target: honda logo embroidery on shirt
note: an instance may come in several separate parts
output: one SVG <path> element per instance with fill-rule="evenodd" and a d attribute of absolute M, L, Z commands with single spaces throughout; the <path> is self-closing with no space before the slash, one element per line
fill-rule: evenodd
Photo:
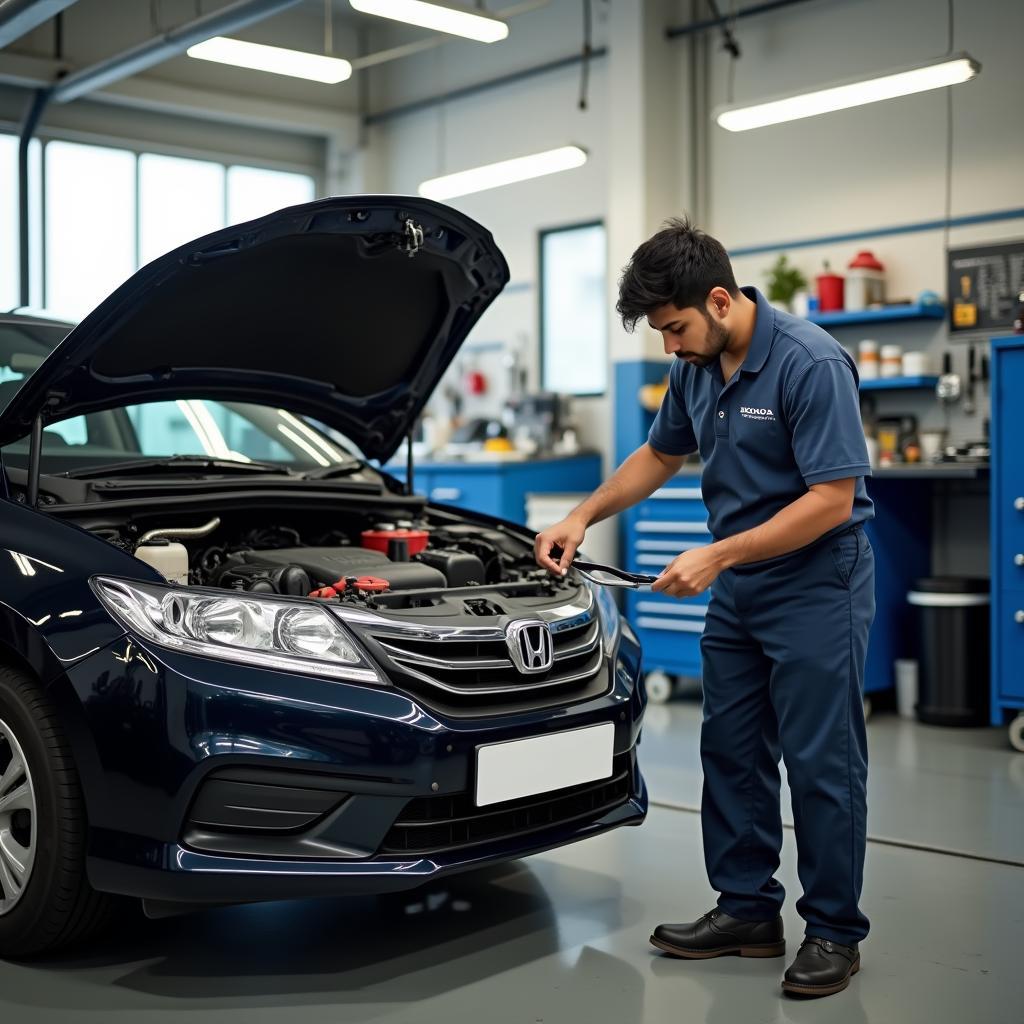
<path fill-rule="evenodd" d="M 740 415 L 748 419 L 763 420 L 775 420 L 775 414 L 772 409 L 764 407 L 756 407 L 740 406 Z"/>
<path fill-rule="evenodd" d="M 539 674 L 549 670 L 553 662 L 553 644 L 550 629 L 546 622 L 539 620 L 519 620 L 509 624 L 506 630 L 506 641 L 513 663 L 521 674 Z"/>

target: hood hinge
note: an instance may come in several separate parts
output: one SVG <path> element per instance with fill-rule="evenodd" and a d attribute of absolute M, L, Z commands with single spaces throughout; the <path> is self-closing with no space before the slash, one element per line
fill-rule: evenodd
<path fill-rule="evenodd" d="M 423 246 L 424 242 L 424 231 L 422 226 L 414 222 L 412 218 L 406 218 L 404 222 L 404 236 L 400 247 L 410 258 L 415 256 Z"/>

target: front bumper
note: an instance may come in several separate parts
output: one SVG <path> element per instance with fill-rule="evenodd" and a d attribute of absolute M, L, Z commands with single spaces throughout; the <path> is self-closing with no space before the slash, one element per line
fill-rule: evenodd
<path fill-rule="evenodd" d="M 82 781 L 90 825 L 87 874 L 98 890 L 169 902 L 218 903 L 411 889 L 434 878 L 536 853 L 644 820 L 647 809 L 646 788 L 634 755 L 644 711 L 638 646 L 625 634 L 605 665 L 609 683 L 605 694 L 570 706 L 480 718 L 448 719 L 394 688 L 359 686 L 217 663 L 133 644 L 134 655 L 126 658 L 127 637 L 70 668 L 69 731 Z M 473 789 L 477 746 L 601 723 L 614 723 L 616 765 L 628 765 L 628 778 L 609 799 L 592 799 L 593 811 L 563 798 L 547 820 L 508 809 L 509 828 L 497 835 L 438 841 L 426 852 L 396 850 L 393 837 L 404 810 L 433 797 L 465 801 Z M 284 833 L 262 846 L 219 841 L 189 842 L 188 821 L 204 782 L 226 770 L 266 770 L 280 779 L 332 778 L 348 794 L 317 854 L 320 834 Z M 571 789 L 550 796 L 572 796 Z"/>

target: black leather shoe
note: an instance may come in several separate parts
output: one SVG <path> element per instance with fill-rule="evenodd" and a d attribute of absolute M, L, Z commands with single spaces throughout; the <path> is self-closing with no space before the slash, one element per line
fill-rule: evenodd
<path fill-rule="evenodd" d="M 847 946 L 818 937 L 808 936 L 803 942 L 793 963 L 785 973 L 782 987 L 786 992 L 808 996 L 822 996 L 834 994 L 848 987 L 851 976 L 860 970 L 860 958 L 857 945 Z"/>
<path fill-rule="evenodd" d="M 653 945 L 674 956 L 691 959 L 701 959 L 733 954 L 748 957 L 777 957 L 786 954 L 782 918 L 761 922 L 749 922 L 732 917 L 716 908 L 694 922 L 678 924 L 662 924 L 657 927 L 650 939 Z"/>

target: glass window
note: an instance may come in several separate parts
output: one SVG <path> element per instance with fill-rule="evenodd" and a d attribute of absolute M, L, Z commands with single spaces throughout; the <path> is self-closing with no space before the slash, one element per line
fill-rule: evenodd
<path fill-rule="evenodd" d="M 223 165 L 211 162 L 152 154 L 144 154 L 139 157 L 139 262 L 143 265 L 183 243 L 224 226 L 224 204 L 225 170 Z"/>
<path fill-rule="evenodd" d="M 19 219 L 18 137 L 8 134 L 0 134 L 0 224 L 3 228 L 0 244 L 0 310 L 8 310 L 20 305 L 20 244 L 18 228 Z M 40 179 L 40 142 L 34 138 L 29 144 L 29 245 L 32 264 L 30 304 L 36 307 L 42 306 L 41 268 L 41 207 L 38 183 Z"/>
<path fill-rule="evenodd" d="M 576 395 L 598 395 L 606 391 L 608 366 L 607 349 L 606 244 L 604 224 L 596 223 L 542 232 L 540 238 L 541 390 Z"/>
<path fill-rule="evenodd" d="M 227 213 L 228 223 L 234 224 L 257 218 L 281 208 L 308 202 L 315 198 L 314 181 L 310 176 L 296 173 L 241 166 L 231 166 L 227 173 Z"/>
<path fill-rule="evenodd" d="M 13 135 L 0 134 L 0 224 L 4 225 L 0 242 L 0 310 L 7 310 L 19 304 L 19 238 L 17 229 L 18 221 L 18 175 L 17 171 L 18 141 Z"/>
<path fill-rule="evenodd" d="M 48 309 L 67 318 L 80 319 L 134 272 L 136 265 L 136 156 L 129 151 L 57 141 L 47 144 L 45 151 L 46 173 L 45 199 L 46 209 L 45 254 Z"/>

